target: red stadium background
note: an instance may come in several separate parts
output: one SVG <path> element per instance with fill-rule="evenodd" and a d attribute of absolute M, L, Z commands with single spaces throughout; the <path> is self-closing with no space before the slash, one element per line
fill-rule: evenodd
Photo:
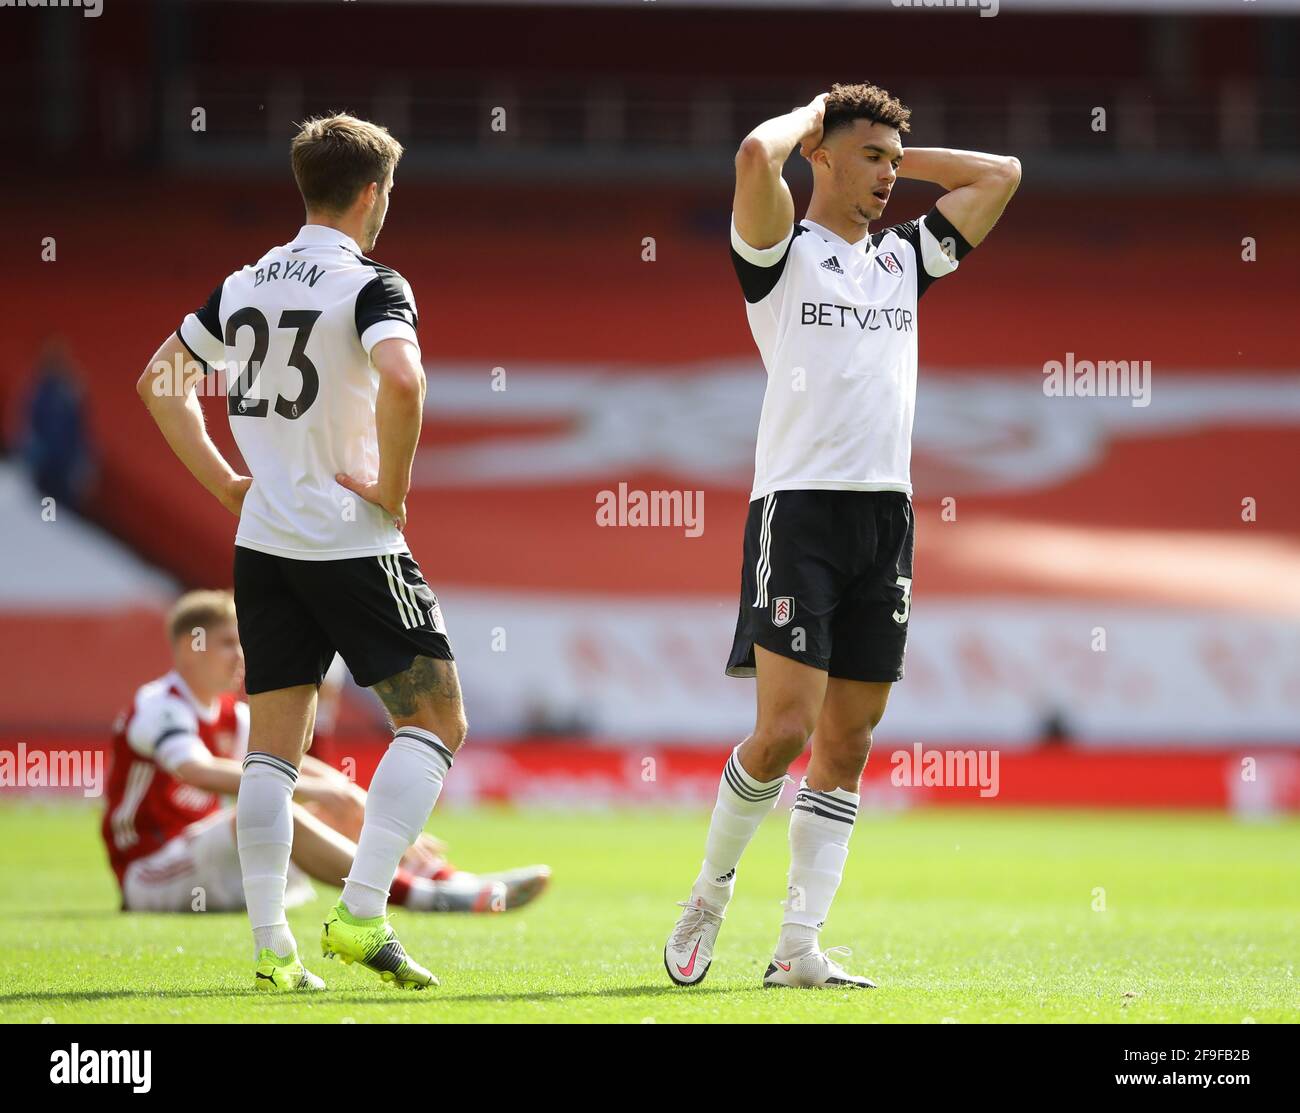
<path fill-rule="evenodd" d="M 402 10 L 411 33 L 385 43 L 384 63 L 213 66 L 243 52 L 233 6 L 118 4 L 70 41 L 29 19 L 0 45 L 7 82 L 59 95 L 62 79 L 40 59 L 76 55 L 85 94 L 70 122 L 48 108 L 5 125 L 52 167 L 39 190 L 12 180 L 0 195 L 13 223 L 0 262 L 7 342 L 0 383 L 10 521 L 0 613 L 5 660 L 0 739 L 7 748 L 97 746 L 134 687 L 168 667 L 160 617 L 175 587 L 229 585 L 234 522 L 176 465 L 132 389 L 151 351 L 226 273 L 293 235 L 301 209 L 286 168 L 291 119 L 343 107 L 389 122 L 408 147 L 377 256 L 406 275 L 415 292 L 430 389 L 407 537 L 448 613 L 474 728 L 460 798 L 698 803 L 714 791 L 718 754 L 748 730 L 752 685 L 724 679 L 762 375 L 726 252 L 731 149 L 752 123 L 840 78 L 875 80 L 914 105 L 912 143 L 995 148 L 1021 157 L 1025 184 L 990 240 L 925 299 L 914 469 L 919 526 L 913 649 L 867 776 L 878 807 L 973 802 L 975 790 L 910 790 L 891 783 L 891 751 L 993 747 L 1002 753 L 1000 803 L 1300 808 L 1300 418 L 1296 96 L 1270 42 L 1297 42 L 1296 19 L 1208 16 L 1168 26 L 1141 11 L 1096 17 L 1004 12 L 995 37 L 979 18 L 927 20 L 918 51 L 918 13 L 801 13 L 797 32 L 822 42 L 815 55 L 791 47 L 791 12 L 706 12 L 468 7 Z M 94 467 L 77 515 L 46 520 L 19 467 L 34 368 L 56 337 L 79 376 Z M 1151 362 L 1151 401 L 1045 397 L 1044 364 L 1067 357 Z M 703 491 L 703 530 L 601 527 L 594 516 L 598 491 Z M 282 4 L 259 16 L 267 42 L 294 36 L 302 57 L 327 57 L 354 32 L 355 6 Z M 367 695 L 353 690 L 330 744 L 368 776 L 384 736 Z M 923 213 L 935 191 L 910 182 L 891 201 L 888 224 Z M 221 397 L 204 405 L 216 443 L 235 458 Z M 1239 147 L 1241 172 L 1224 181 L 1204 145 Z M 515 115 L 500 143 L 483 126 L 485 107 L 501 102 Z M 623 48 L 594 59 L 583 41 L 595 34 Z M 704 72 L 711 114 L 690 117 Z M 1089 128 L 1095 105 L 1111 110 L 1106 133 Z M 191 106 L 205 107 L 207 131 L 189 129 Z M 160 72 L 159 42 L 178 65 Z M 806 174 L 791 169 L 800 206 Z"/>

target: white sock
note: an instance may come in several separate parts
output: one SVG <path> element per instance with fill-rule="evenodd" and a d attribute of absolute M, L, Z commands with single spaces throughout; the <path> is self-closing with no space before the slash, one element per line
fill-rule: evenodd
<path fill-rule="evenodd" d="M 705 855 L 701 870 L 692 890 L 692 897 L 700 897 L 715 907 L 724 908 L 731 898 L 734 888 L 735 870 L 742 855 L 761 822 L 776 806 L 785 780 L 784 776 L 768 782 L 757 781 L 746 772 L 741 764 L 738 745 L 731 753 L 724 769 L 706 840 Z"/>
<path fill-rule="evenodd" d="M 266 752 L 252 752 L 245 756 L 236 807 L 237 843 L 247 909 L 254 936 L 254 959 L 262 948 L 269 948 L 282 958 L 294 953 L 296 945 L 285 916 L 285 891 L 293 837 L 292 796 L 298 773 L 292 763 Z"/>
<path fill-rule="evenodd" d="M 409 881 L 409 891 L 404 906 L 413 911 L 434 911 L 438 909 L 440 892 L 439 883 L 426 878 L 412 877 Z"/>
<path fill-rule="evenodd" d="M 353 862 L 341 896 L 351 915 L 362 919 L 385 915 L 389 889 L 401 858 L 424 829 L 452 763 L 452 753 L 433 733 L 416 727 L 404 727 L 397 731 L 374 775 L 367 796 L 364 821 Z"/>
<path fill-rule="evenodd" d="M 823 791 L 810 789 L 805 778 L 801 782 L 791 814 L 789 837 L 791 856 L 788 898 L 776 955 L 786 959 L 811 953 L 819 949 L 819 934 L 841 881 L 860 796 L 842 789 Z"/>

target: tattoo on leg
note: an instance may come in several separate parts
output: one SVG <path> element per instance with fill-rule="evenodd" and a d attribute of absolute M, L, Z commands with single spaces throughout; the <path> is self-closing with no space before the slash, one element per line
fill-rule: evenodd
<path fill-rule="evenodd" d="M 373 689 L 391 716 L 403 718 L 415 715 L 422 701 L 457 704 L 460 696 L 457 676 L 453 662 L 418 655 L 406 671 L 374 684 Z"/>

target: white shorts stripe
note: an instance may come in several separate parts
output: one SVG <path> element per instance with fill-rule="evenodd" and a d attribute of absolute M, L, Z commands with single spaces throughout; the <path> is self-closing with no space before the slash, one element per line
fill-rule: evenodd
<path fill-rule="evenodd" d="M 136 813 L 152 782 L 155 768 L 151 762 L 135 761 L 129 771 L 122 799 L 118 807 L 113 814 L 111 825 L 114 833 L 114 840 L 118 849 L 126 849 L 140 841 L 135 826 Z"/>
<path fill-rule="evenodd" d="M 425 622 L 425 614 L 412 584 L 405 580 L 400 563 L 400 557 L 396 554 L 391 554 L 390 557 L 399 587 L 404 594 L 411 612 L 413 626 L 418 627 L 423 626 Z"/>
<path fill-rule="evenodd" d="M 766 606 L 768 601 L 768 582 L 770 575 L 771 522 L 774 513 L 776 494 L 772 493 L 765 497 L 762 513 L 762 522 L 760 538 L 760 554 L 756 566 L 756 581 L 757 591 L 753 606 Z"/>
<path fill-rule="evenodd" d="M 397 582 L 401 580 L 400 569 L 395 579 L 393 570 L 385 555 L 379 555 L 377 559 L 387 578 L 390 592 L 397 606 L 399 616 L 405 629 L 410 629 L 412 625 L 404 593 L 399 593 L 399 588 Z"/>

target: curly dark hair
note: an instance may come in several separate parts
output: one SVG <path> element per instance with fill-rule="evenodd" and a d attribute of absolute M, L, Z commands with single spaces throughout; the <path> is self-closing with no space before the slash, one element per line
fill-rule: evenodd
<path fill-rule="evenodd" d="M 838 128 L 850 125 L 854 120 L 863 118 L 897 129 L 901 134 L 909 131 L 910 109 L 880 87 L 866 83 L 845 84 L 837 83 L 832 86 L 825 104 L 823 135 L 828 135 Z"/>

